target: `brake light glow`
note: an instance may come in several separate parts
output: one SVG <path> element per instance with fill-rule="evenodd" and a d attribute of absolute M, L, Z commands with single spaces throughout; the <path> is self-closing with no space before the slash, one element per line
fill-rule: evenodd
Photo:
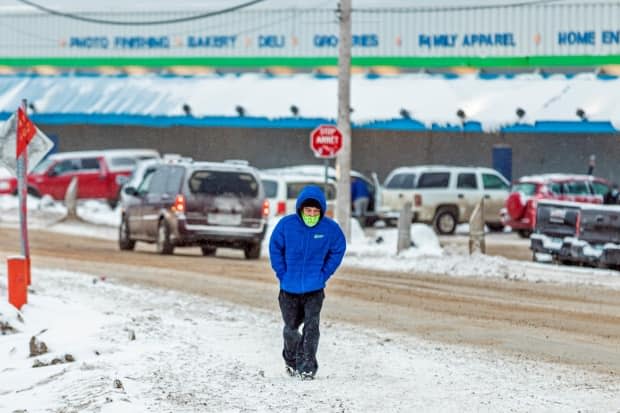
<path fill-rule="evenodd" d="M 286 212 L 286 202 L 284 201 L 279 201 L 277 204 L 276 216 L 277 215 L 284 215 Z"/>
<path fill-rule="evenodd" d="M 535 228 L 536 227 L 537 215 L 537 200 L 535 199 L 531 199 L 531 200 L 527 202 L 530 204 L 531 224 L 531 228 Z"/>
<path fill-rule="evenodd" d="M 178 194 L 175 199 L 175 201 L 171 209 L 173 212 L 177 212 L 181 213 L 185 211 L 186 205 L 186 201 L 184 196 L 180 194 Z"/>
<path fill-rule="evenodd" d="M 265 217 L 269 216 L 270 207 L 269 202 L 268 200 L 264 200 L 263 205 L 262 211 L 263 217 Z"/>
<path fill-rule="evenodd" d="M 418 207 L 422 206 L 422 195 L 420 194 L 414 194 L 414 204 L 417 208 Z"/>
<path fill-rule="evenodd" d="M 575 237 L 579 239 L 580 233 L 581 215 L 581 211 L 578 211 L 576 219 Z"/>

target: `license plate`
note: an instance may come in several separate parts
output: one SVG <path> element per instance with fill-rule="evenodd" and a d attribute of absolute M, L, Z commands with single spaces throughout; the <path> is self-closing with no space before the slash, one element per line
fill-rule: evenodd
<path fill-rule="evenodd" d="M 221 225 L 236 226 L 241 224 L 241 215 L 237 214 L 227 214 L 213 213 L 209 213 L 207 217 L 209 224 Z"/>

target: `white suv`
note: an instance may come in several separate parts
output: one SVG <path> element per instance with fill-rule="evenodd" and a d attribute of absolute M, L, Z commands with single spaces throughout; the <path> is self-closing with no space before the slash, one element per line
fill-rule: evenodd
<path fill-rule="evenodd" d="M 468 222 L 471 214 L 477 203 L 484 197 L 484 209 L 485 221 L 490 229 L 498 230 L 503 227 L 500 218 L 500 212 L 509 194 L 510 184 L 500 173 L 493 169 L 481 167 L 463 167 L 428 165 L 427 166 L 403 167 L 393 170 L 387 177 L 381 191 L 382 201 L 381 215 L 389 221 L 396 221 L 406 201 L 412 202 L 413 220 L 432 224 L 438 234 L 451 234 L 455 231 L 457 224 Z"/>
<path fill-rule="evenodd" d="M 329 179 L 328 183 L 324 183 L 324 178 L 317 176 L 294 174 L 287 174 L 283 172 L 279 174 L 272 170 L 270 174 L 260 171 L 260 177 L 264 188 L 266 200 L 269 202 L 269 217 L 272 218 L 294 213 L 298 195 L 304 187 L 308 185 L 316 185 L 322 188 L 326 198 L 327 207 L 326 216 L 334 217 L 336 194 L 336 184 L 334 180 Z"/>

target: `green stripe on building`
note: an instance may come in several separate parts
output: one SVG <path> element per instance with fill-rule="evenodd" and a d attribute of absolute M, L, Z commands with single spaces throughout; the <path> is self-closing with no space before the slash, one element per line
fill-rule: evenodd
<path fill-rule="evenodd" d="M 308 68 L 324 66 L 337 66 L 337 57 L 84 57 L 80 58 L 70 57 L 29 57 L 27 58 L 0 58 L 0 66 L 23 67 L 46 65 L 61 67 L 73 67 L 77 68 L 105 66 L 131 66 L 156 67 L 181 66 L 238 67 L 246 68 L 276 66 L 286 66 L 294 68 Z M 463 67 L 486 68 L 492 67 L 503 68 L 527 68 L 559 66 L 595 66 L 620 64 L 620 55 L 578 55 L 574 56 L 540 56 L 518 57 L 409 57 L 396 56 L 390 57 L 352 57 L 353 66 L 369 67 L 374 66 L 391 66 L 405 68 L 416 68 Z"/>

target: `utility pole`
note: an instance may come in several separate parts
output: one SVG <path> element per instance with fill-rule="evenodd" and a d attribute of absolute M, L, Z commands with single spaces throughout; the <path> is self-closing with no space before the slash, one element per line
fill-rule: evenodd
<path fill-rule="evenodd" d="M 351 0 L 340 0 L 337 11 L 339 20 L 340 31 L 339 40 L 338 79 L 338 116 L 337 127 L 341 131 L 343 140 L 341 149 L 336 158 L 336 167 L 338 178 L 337 189 L 336 218 L 342 229 L 348 242 L 351 238 L 350 220 L 351 216 L 351 186 L 350 182 L 351 158 L 351 135 L 350 112 L 350 88 L 351 66 Z"/>

